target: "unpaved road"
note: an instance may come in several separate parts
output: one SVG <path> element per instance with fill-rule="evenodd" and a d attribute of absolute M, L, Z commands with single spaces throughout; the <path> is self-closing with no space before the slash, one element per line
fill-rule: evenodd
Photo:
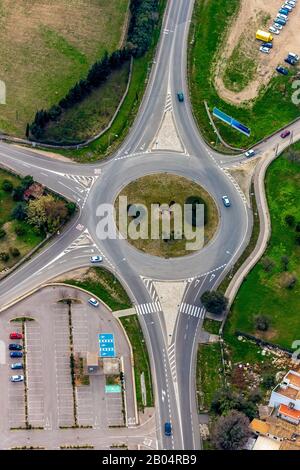
<path fill-rule="evenodd" d="M 249 31 L 249 23 L 253 24 L 257 23 L 258 17 L 271 15 L 271 19 L 267 23 L 266 29 L 258 23 L 258 27 L 267 31 L 283 2 L 283 0 L 241 0 L 241 7 L 236 19 L 229 30 L 225 44 L 218 58 L 214 74 L 214 82 L 217 90 L 220 97 L 229 102 L 238 105 L 242 103 L 256 98 L 262 85 L 267 85 L 279 64 L 284 64 L 284 59 L 288 52 L 300 53 L 300 1 L 290 14 L 288 22 L 279 35 L 274 35 L 273 48 L 269 55 L 259 52 L 260 41 L 257 41 L 257 58 L 258 66 L 255 78 L 251 83 L 240 92 L 235 92 L 227 89 L 224 84 L 222 77 L 228 60 L 231 56 L 234 49 L 243 35 L 247 34 L 251 36 L 255 35 L 256 29 Z M 249 47 L 253 47 L 252 46 L 249 40 Z"/>

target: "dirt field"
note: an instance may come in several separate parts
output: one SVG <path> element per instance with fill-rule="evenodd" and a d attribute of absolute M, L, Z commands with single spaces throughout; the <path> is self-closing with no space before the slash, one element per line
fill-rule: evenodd
<path fill-rule="evenodd" d="M 112 50 L 119 46 L 124 36 L 124 31 L 127 19 L 128 0 L 51 0 L 0 0 L 0 41 L 1 47 L 0 80 L 5 81 L 7 92 L 6 105 L 0 105 L 0 130 L 24 136 L 26 122 L 31 122 L 37 109 L 47 108 L 60 100 L 77 80 L 84 77 L 90 65 L 102 55 L 105 49 Z"/>
<path fill-rule="evenodd" d="M 218 57 L 214 75 L 214 82 L 219 95 L 225 100 L 237 105 L 256 98 L 262 86 L 267 85 L 279 64 L 284 64 L 284 59 L 289 51 L 300 53 L 300 3 L 290 13 L 288 22 L 279 35 L 274 35 L 273 48 L 269 55 L 259 52 L 260 41 L 255 41 L 255 32 L 259 28 L 267 31 L 283 2 L 282 0 L 241 0 L 241 7 L 238 15 L 230 30 Z M 232 83 L 228 90 L 228 82 L 225 78 L 230 63 L 238 69 L 240 83 Z M 237 45 L 240 50 L 241 59 L 237 56 L 238 52 Z M 247 84 L 243 89 L 243 78 Z M 248 71 L 250 78 L 246 77 Z M 230 74 L 233 76 L 234 69 Z"/>

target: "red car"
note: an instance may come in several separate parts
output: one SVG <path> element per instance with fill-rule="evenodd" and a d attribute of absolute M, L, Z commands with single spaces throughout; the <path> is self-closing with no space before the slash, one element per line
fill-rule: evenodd
<path fill-rule="evenodd" d="M 10 339 L 22 339 L 23 337 L 23 335 L 21 333 L 13 332 L 10 334 Z"/>
<path fill-rule="evenodd" d="M 284 139 L 285 138 L 291 134 L 291 131 L 287 130 L 286 130 L 282 132 L 280 136 Z"/>

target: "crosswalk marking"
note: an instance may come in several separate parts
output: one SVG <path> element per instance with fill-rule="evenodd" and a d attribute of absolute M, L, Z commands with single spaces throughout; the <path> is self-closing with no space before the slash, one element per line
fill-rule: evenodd
<path fill-rule="evenodd" d="M 162 311 L 159 301 L 156 301 L 156 302 L 140 304 L 139 305 L 135 305 L 135 310 L 136 308 L 137 315 L 146 315 L 154 313 L 158 313 L 158 312 Z"/>
<path fill-rule="evenodd" d="M 172 97 L 169 93 L 167 96 L 165 108 L 166 113 L 168 111 L 172 111 L 173 107 L 172 109 Z"/>
<path fill-rule="evenodd" d="M 205 311 L 204 307 L 201 307 L 185 303 L 181 303 L 179 312 L 182 313 L 195 317 L 203 319 L 205 316 Z"/>

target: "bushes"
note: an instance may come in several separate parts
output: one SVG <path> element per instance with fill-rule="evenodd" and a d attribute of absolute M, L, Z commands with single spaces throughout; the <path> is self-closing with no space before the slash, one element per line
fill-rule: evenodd
<path fill-rule="evenodd" d="M 27 211 L 26 204 L 21 202 L 18 202 L 11 212 L 11 215 L 12 219 L 18 220 L 21 221 L 25 220 L 27 216 Z"/>
<path fill-rule="evenodd" d="M 0 228 L 0 239 L 4 238 L 6 235 L 6 231 L 2 228 Z"/>
<path fill-rule="evenodd" d="M 11 193 L 13 189 L 13 183 L 9 180 L 4 180 L 2 184 L 2 189 L 6 192 Z"/>

